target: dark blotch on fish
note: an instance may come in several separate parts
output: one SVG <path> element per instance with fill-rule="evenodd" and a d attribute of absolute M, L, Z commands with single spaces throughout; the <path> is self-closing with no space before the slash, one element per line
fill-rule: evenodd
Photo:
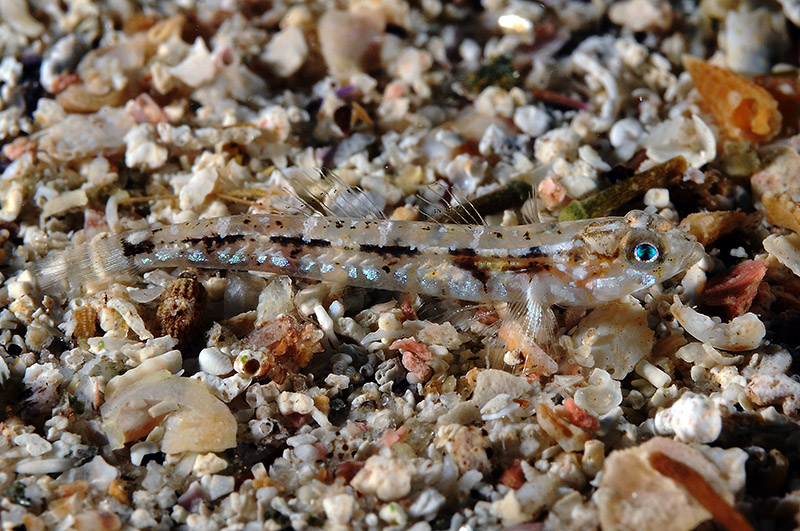
<path fill-rule="evenodd" d="M 153 253 L 155 246 L 152 240 L 147 239 L 135 244 L 123 239 L 121 242 L 123 250 L 123 255 L 126 257 L 136 256 L 142 254 Z"/>

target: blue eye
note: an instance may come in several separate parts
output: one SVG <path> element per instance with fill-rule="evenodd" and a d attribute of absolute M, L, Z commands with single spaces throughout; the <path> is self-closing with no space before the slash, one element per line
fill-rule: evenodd
<path fill-rule="evenodd" d="M 648 263 L 653 261 L 657 259 L 659 255 L 658 249 L 653 245 L 649 243 L 639 243 L 634 249 L 634 255 L 637 260 L 644 263 Z"/>

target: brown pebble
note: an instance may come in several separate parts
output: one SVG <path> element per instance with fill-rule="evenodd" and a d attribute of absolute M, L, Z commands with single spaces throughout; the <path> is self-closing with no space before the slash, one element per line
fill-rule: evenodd
<path fill-rule="evenodd" d="M 183 345 L 191 341 L 193 335 L 196 331 L 203 314 L 207 297 L 206 289 L 193 273 L 185 272 L 171 282 L 163 295 L 157 311 L 157 317 L 163 334 L 168 335 L 179 341 Z"/>
<path fill-rule="evenodd" d="M 76 322 L 75 328 L 72 334 L 73 338 L 79 342 L 85 342 L 87 339 L 95 336 L 97 331 L 97 320 L 98 314 L 95 308 L 89 305 L 85 305 L 76 308 L 73 315 Z"/>
<path fill-rule="evenodd" d="M 715 211 L 717 212 L 697 213 L 690 214 L 680 222 L 680 228 L 695 236 L 702 245 L 707 245 L 713 242 L 736 229 L 746 216 L 746 213 L 735 211 Z"/>
<path fill-rule="evenodd" d="M 129 502 L 129 495 L 126 486 L 125 482 L 118 478 L 113 480 L 109 486 L 108 494 L 120 503 L 126 506 Z"/>

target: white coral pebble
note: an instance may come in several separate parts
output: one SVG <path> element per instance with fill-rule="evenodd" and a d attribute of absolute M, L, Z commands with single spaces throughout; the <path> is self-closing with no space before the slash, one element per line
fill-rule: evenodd
<path fill-rule="evenodd" d="M 363 468 L 356 475 L 351 482 L 352 486 L 361 493 L 367 495 L 374 495 L 384 501 L 396 500 L 407 496 L 411 490 L 411 474 L 407 468 L 406 461 L 396 458 L 374 455 L 367 460 Z"/>
<path fill-rule="evenodd" d="M 722 425 L 722 419 L 717 405 L 707 396 L 686 392 L 670 408 L 659 410 L 655 418 L 655 426 L 657 433 L 664 435 L 675 433 L 675 439 L 681 442 L 706 444 L 715 441 L 720 433 Z"/>
<path fill-rule="evenodd" d="M 356 503 L 355 497 L 349 494 L 339 494 L 325 498 L 322 502 L 323 508 L 328 519 L 332 524 L 340 526 L 346 526 L 350 523 Z"/>
<path fill-rule="evenodd" d="M 168 68 L 168 72 L 173 76 L 177 78 L 190 87 L 196 88 L 212 80 L 215 76 L 217 72 L 210 53 L 202 38 L 197 37 L 188 54 L 181 63 L 173 67 Z"/>
<path fill-rule="evenodd" d="M 314 408 L 314 402 L 311 397 L 302 393 L 298 393 L 285 391 L 280 394 L 278 401 L 279 408 L 282 415 L 288 415 L 292 413 L 307 414 L 311 412 Z"/>

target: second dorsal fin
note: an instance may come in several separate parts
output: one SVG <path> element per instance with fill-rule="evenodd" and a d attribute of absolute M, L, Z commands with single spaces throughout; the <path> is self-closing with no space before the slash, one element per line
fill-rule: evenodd
<path fill-rule="evenodd" d="M 418 194 L 417 199 L 426 204 L 429 217 L 438 222 L 481 225 L 486 225 L 485 216 L 497 214 L 509 209 L 522 209 L 523 218 L 528 222 L 531 218 L 526 212 L 526 203 L 532 200 L 532 187 L 526 182 L 519 180 L 511 180 L 501 188 L 471 200 L 461 200 L 453 196 L 444 185 L 438 185 L 439 188 L 429 187 L 433 200 L 422 194 Z M 530 210 L 538 216 L 535 203 L 531 203 Z"/>

